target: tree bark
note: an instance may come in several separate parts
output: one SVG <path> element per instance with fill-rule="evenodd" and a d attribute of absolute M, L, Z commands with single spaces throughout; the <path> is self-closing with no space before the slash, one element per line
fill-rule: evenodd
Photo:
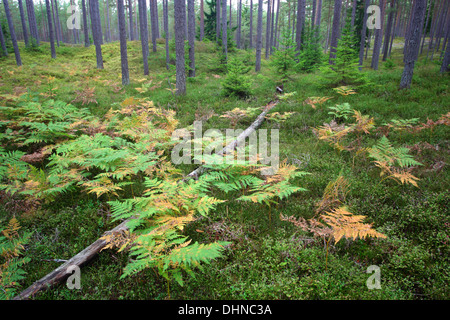
<path fill-rule="evenodd" d="M 359 70 L 363 69 L 362 68 L 364 55 L 364 50 L 366 42 L 367 26 L 367 19 L 368 15 L 367 13 L 367 9 L 370 3 L 370 0 L 365 0 L 364 5 L 363 28 L 362 26 L 361 35 L 360 47 L 359 56 Z"/>
<path fill-rule="evenodd" d="M 117 0 L 118 19 L 119 33 L 120 49 L 121 57 L 122 85 L 128 85 L 130 82 L 129 76 L 128 61 L 127 53 L 126 26 L 125 10 L 123 0 Z"/>
<path fill-rule="evenodd" d="M 91 24 L 93 38 L 96 51 L 97 69 L 103 69 L 103 62 L 101 46 L 102 42 L 101 41 L 102 36 L 101 35 L 101 27 L 100 18 L 99 5 L 98 0 L 90 0 L 89 2 L 90 6 L 90 10 Z"/>
<path fill-rule="evenodd" d="M 420 52 L 420 54 L 422 54 L 424 46 L 426 36 L 427 32 L 426 32 L 428 27 L 429 17 L 432 5 L 433 0 L 430 0 L 429 6 L 427 10 L 427 15 L 426 17 L 424 30 L 422 34 L 423 34 L 421 47 Z"/>
<path fill-rule="evenodd" d="M 353 28 L 355 23 L 356 14 L 357 0 L 354 0 L 352 6 L 351 24 L 352 29 Z"/>
<path fill-rule="evenodd" d="M 150 5 L 150 10 L 151 26 L 152 46 L 152 48 L 153 52 L 157 52 L 157 45 L 156 41 L 157 37 L 157 26 L 156 17 L 155 6 L 154 2 L 157 0 L 150 0 L 149 7 Z"/>
<path fill-rule="evenodd" d="M 26 0 L 27 13 L 31 37 L 35 39 L 38 46 L 40 45 L 40 40 L 39 38 L 37 25 L 35 13 L 33 0 Z"/>
<path fill-rule="evenodd" d="M 221 21 L 220 23 L 221 17 L 220 13 L 221 9 L 221 0 L 216 0 L 216 42 L 219 43 L 221 28 Z"/>
<path fill-rule="evenodd" d="M 271 16 L 271 0 L 268 0 L 267 3 L 267 8 L 266 19 L 267 17 L 266 24 L 266 34 L 265 53 L 265 59 L 267 59 L 269 58 L 270 48 L 270 34 Z M 302 0 L 298 0 L 300 1 Z"/>
<path fill-rule="evenodd" d="M 401 6 L 399 5 L 399 1 L 397 1 L 396 4 L 396 17 L 393 26 L 393 28 L 390 41 L 388 53 L 388 58 L 389 56 L 390 58 L 393 45 L 393 42 L 396 35 L 398 31 L 398 27 L 400 18 Z"/>
<path fill-rule="evenodd" d="M 443 62 L 441 66 L 440 71 L 441 73 L 445 73 L 450 71 L 449 64 L 450 66 L 450 44 L 447 44 L 445 52 L 443 59 Z"/>
<path fill-rule="evenodd" d="M 443 5 L 443 9 L 437 26 L 438 26 L 437 32 L 436 35 L 436 40 L 437 42 L 433 49 L 430 61 L 434 60 L 433 59 L 434 53 L 439 50 L 441 40 L 444 27 L 447 14 L 448 10 L 448 3 L 444 3 Z"/>
<path fill-rule="evenodd" d="M 298 52 L 301 49 L 302 35 L 303 26 L 305 18 L 305 0 L 298 0 L 297 5 L 297 14 L 296 35 L 296 48 Z"/>
<path fill-rule="evenodd" d="M 275 0 L 272 0 L 272 10 L 271 15 L 270 38 L 270 48 L 269 46 L 270 54 L 274 53 L 273 52 L 274 40 L 274 26 L 275 8 Z"/>
<path fill-rule="evenodd" d="M 200 35 L 199 37 L 200 41 L 203 41 L 204 37 L 204 0 L 201 0 L 200 3 Z"/>
<path fill-rule="evenodd" d="M 216 153 L 216 154 L 221 156 L 228 153 L 233 152 L 237 146 L 241 145 L 249 136 L 259 128 L 264 121 L 267 114 L 270 111 L 278 104 L 278 101 L 270 101 L 264 108 L 262 113 L 255 119 L 251 125 L 247 128 L 233 141 L 226 145 L 223 149 Z M 180 181 L 185 182 L 191 179 L 198 179 L 199 176 L 208 170 L 208 169 L 203 166 L 201 166 L 190 173 L 183 179 Z"/>
<path fill-rule="evenodd" d="M 89 47 L 90 46 L 89 33 L 87 19 L 86 5 L 85 1 L 87 0 L 82 0 L 82 5 L 83 21 L 84 37 L 85 47 Z"/>
<path fill-rule="evenodd" d="M 321 17 L 322 13 L 322 0 L 317 0 L 316 18 L 316 20 L 314 24 L 317 29 L 316 37 L 318 37 L 320 34 Z"/>
<path fill-rule="evenodd" d="M 175 30 L 176 57 L 176 81 L 177 95 L 182 95 L 186 94 L 186 77 L 185 72 L 184 41 L 184 37 L 186 18 L 186 5 L 184 0 L 182 1 L 174 1 Z"/>
<path fill-rule="evenodd" d="M 109 2 L 110 4 L 109 0 L 107 0 L 106 3 L 106 8 L 105 8 L 107 15 L 107 25 L 108 41 L 112 41 L 111 23 L 110 13 Z M 120 38 L 120 25 L 119 27 L 119 40 Z M 123 6 L 124 6 L 123 2 L 122 5 Z M 124 22 L 126 25 L 125 21 Z M 126 30 L 125 31 L 126 33 Z"/>
<path fill-rule="evenodd" d="M 188 32 L 189 54 L 189 71 L 188 76 L 191 77 L 195 77 L 195 4 L 194 0 L 187 0 L 188 2 Z"/>
<path fill-rule="evenodd" d="M 390 39 L 392 33 L 393 25 L 394 12 L 395 0 L 391 0 L 390 3 L 390 11 L 388 15 L 388 19 L 386 27 L 384 42 L 383 47 L 383 56 L 382 61 L 386 61 L 388 54 L 389 45 Z"/>
<path fill-rule="evenodd" d="M 138 0 L 139 12 L 139 16 L 140 34 L 142 51 L 143 59 L 144 75 L 148 75 L 149 73 L 148 58 L 149 54 L 148 35 L 148 30 L 147 15 L 146 0 Z"/>
<path fill-rule="evenodd" d="M 261 68 L 261 61 L 262 41 L 262 29 L 263 9 L 263 0 L 258 0 L 258 10 L 257 29 L 256 50 L 256 55 L 255 72 L 259 72 Z"/>
<path fill-rule="evenodd" d="M 134 32 L 133 15 L 132 0 L 128 0 L 128 8 L 129 26 L 129 38 L 131 41 L 135 40 L 134 37 Z"/>
<path fill-rule="evenodd" d="M 56 41 L 56 44 L 59 48 L 59 41 L 58 30 L 56 22 L 56 18 L 55 9 L 54 0 L 50 0 L 51 9 L 52 17 L 52 22 L 54 30 L 54 37 Z"/>
<path fill-rule="evenodd" d="M 275 22 L 274 40 L 273 46 L 277 47 L 278 49 L 278 45 L 277 41 L 278 37 L 277 35 L 278 27 L 279 14 L 280 4 L 280 0 L 277 0 L 277 6 Z"/>
<path fill-rule="evenodd" d="M 18 0 L 18 4 L 19 8 L 21 22 L 23 33 L 24 41 L 26 46 L 28 47 L 29 45 L 29 41 L 27 29 L 23 7 L 22 0 Z"/>
<path fill-rule="evenodd" d="M 170 59 L 169 50 L 169 32 L 168 13 L 168 0 L 163 0 L 163 8 L 164 24 L 165 40 L 166 60 L 166 69 L 169 70 Z"/>
<path fill-rule="evenodd" d="M 64 42 L 64 40 L 62 32 L 60 20 L 59 15 L 58 3 L 57 0 L 54 0 L 55 10 L 56 17 L 55 15 L 56 23 L 55 30 L 57 30 L 57 35 L 59 39 L 60 42 Z"/>
<path fill-rule="evenodd" d="M 8 0 L 3 0 L 4 7 L 8 25 L 10 33 L 10 35 L 13 45 L 14 52 L 15 54 L 15 58 L 17 66 L 21 66 L 22 64 L 21 58 L 17 42 L 17 40 L 13 23 L 13 21 L 11 13 L 9 6 Z"/>
<path fill-rule="evenodd" d="M 230 0 L 229 3 L 229 21 L 230 31 L 232 28 L 232 0 Z M 226 3 L 226 0 L 225 1 Z"/>
<path fill-rule="evenodd" d="M 50 0 L 45 0 L 46 6 L 47 18 L 48 22 L 49 34 L 49 40 L 51 48 L 51 56 L 54 60 L 56 57 L 55 45 L 54 40 L 54 31 L 52 23 L 52 19 L 51 8 L 49 1 Z"/>
<path fill-rule="evenodd" d="M 240 49 L 241 49 L 241 42 L 242 26 L 241 22 L 242 18 L 242 0 L 239 0 L 239 2 L 237 16 L 238 25 L 236 39 L 237 48 Z"/>
<path fill-rule="evenodd" d="M 253 0 L 250 0 L 250 10 L 249 14 L 250 14 L 249 20 L 250 18 L 249 25 L 249 46 L 251 50 L 253 47 Z"/>
<path fill-rule="evenodd" d="M 154 3 L 155 18 L 156 32 L 156 37 L 159 38 L 160 38 L 160 34 L 159 21 L 158 6 L 158 2 L 159 1 L 155 0 Z"/>
<path fill-rule="evenodd" d="M 6 46 L 6 44 L 2 28 L 0 26 L 0 43 L 2 48 L 3 54 L 4 56 L 8 56 L 8 52 Z"/>
<path fill-rule="evenodd" d="M 332 30 L 330 46 L 330 50 L 329 63 L 330 65 L 334 64 L 333 58 L 334 60 L 336 57 L 336 50 L 338 42 L 340 31 L 340 20 L 342 1 L 340 0 L 335 0 L 334 13 Z"/>
<path fill-rule="evenodd" d="M 315 21 L 317 5 L 317 1 L 315 0 L 312 1 L 312 5 L 311 22 L 311 30 L 313 30 L 315 26 Z"/>
<path fill-rule="evenodd" d="M 423 24 L 424 17 L 424 13 L 426 9 L 426 0 L 416 0 L 416 4 L 413 11 L 412 16 L 411 32 L 408 38 L 408 42 L 407 49 L 405 53 L 405 65 L 404 70 L 401 77 L 400 85 L 400 89 L 409 88 L 412 80 L 417 53 L 419 49 L 420 43 L 420 34 Z"/>
<path fill-rule="evenodd" d="M 372 69 L 377 70 L 378 70 L 380 52 L 381 50 L 383 33 L 384 25 L 385 0 L 380 0 L 381 18 L 381 28 L 379 29 L 375 29 L 375 33 L 374 46 L 372 56 L 372 60 L 371 65 Z"/>
<path fill-rule="evenodd" d="M 223 54 L 224 56 L 226 62 L 227 60 L 228 51 L 227 44 L 227 2 L 226 0 L 222 0 L 222 43 Z"/>
<path fill-rule="evenodd" d="M 15 300 L 25 300 L 34 297 L 38 292 L 46 290 L 54 285 L 63 281 L 70 275 L 68 268 L 72 266 L 76 266 L 81 267 L 94 258 L 107 244 L 104 240 L 99 239 L 67 261 L 62 265 L 53 271 L 34 283 L 29 287 L 12 299 Z M 130 220 L 126 220 L 110 231 L 104 233 L 104 235 L 124 231 L 128 229 L 126 225 Z M 50 0 L 44 0 L 47 2 Z"/>

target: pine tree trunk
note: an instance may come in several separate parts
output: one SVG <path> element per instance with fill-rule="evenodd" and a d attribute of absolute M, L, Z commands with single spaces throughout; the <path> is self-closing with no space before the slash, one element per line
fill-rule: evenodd
<path fill-rule="evenodd" d="M 56 44 L 59 48 L 59 41 L 58 30 L 56 22 L 56 17 L 54 5 L 54 0 L 51 0 L 50 4 L 51 6 L 52 20 L 52 24 L 54 32 L 54 37 L 56 41 Z"/>
<path fill-rule="evenodd" d="M 47 30 L 48 30 L 47 23 L 45 16 L 46 16 L 46 12 L 43 8 L 42 2 L 43 1 L 39 0 L 40 9 L 41 13 L 41 21 L 42 27 L 41 32 L 41 36 L 38 37 L 44 39 L 46 38 L 48 33 Z M 30 27 L 30 32 L 31 40 L 32 42 L 33 34 L 32 36 L 31 26 L 28 27 Z M 28 13 L 28 5 L 26 2 L 27 11 Z M 28 21 L 30 21 L 29 18 Z"/>
<path fill-rule="evenodd" d="M 380 52 L 381 50 L 383 33 L 384 25 L 385 0 L 380 0 L 381 18 L 381 28 L 379 29 L 375 29 L 375 35 L 374 46 L 372 56 L 372 61 L 371 65 L 372 69 L 377 70 L 378 70 Z"/>
<path fill-rule="evenodd" d="M 126 26 L 125 10 L 123 0 L 117 0 L 118 19 L 119 33 L 120 49 L 121 57 L 122 85 L 127 85 L 130 83 L 128 65 L 127 51 Z"/>
<path fill-rule="evenodd" d="M 433 0 L 430 0 L 430 2 L 427 11 L 427 15 L 426 17 L 424 30 L 423 34 L 421 47 L 420 52 L 420 54 L 422 54 L 425 42 L 425 40 L 427 32 L 426 32 L 428 27 L 429 17 L 432 5 Z"/>
<path fill-rule="evenodd" d="M 277 6 L 275 22 L 274 40 L 273 46 L 274 46 L 278 48 L 277 38 L 278 39 L 277 35 L 278 25 L 279 14 L 280 4 L 280 0 L 277 0 Z"/>
<path fill-rule="evenodd" d="M 242 29 L 241 31 L 242 26 L 241 22 L 242 8 L 242 0 L 239 0 L 238 10 L 237 15 L 238 26 L 237 31 L 236 42 L 238 50 L 239 49 L 241 49 L 241 37 Z"/>
<path fill-rule="evenodd" d="M 394 10 L 395 0 L 391 0 L 390 3 L 390 11 L 388 15 L 388 19 L 386 27 L 384 42 L 383 47 L 383 56 L 382 61 L 386 61 L 388 54 L 389 44 L 393 26 Z"/>
<path fill-rule="evenodd" d="M 216 42 L 219 43 L 221 28 L 221 17 L 220 13 L 221 9 L 221 0 L 216 0 Z M 223 0 L 225 1 L 227 0 Z"/>
<path fill-rule="evenodd" d="M 168 12 L 168 0 L 163 0 L 163 8 L 164 24 L 165 40 L 166 60 L 166 69 L 169 70 L 170 59 L 169 50 L 169 31 Z"/>
<path fill-rule="evenodd" d="M 25 44 L 28 48 L 29 45 L 29 42 L 27 29 L 23 7 L 22 0 L 18 0 L 18 3 L 20 15 L 22 27 L 24 40 Z"/>
<path fill-rule="evenodd" d="M 438 1 L 440 0 L 437 0 L 435 4 L 435 6 L 432 18 L 432 23 L 430 33 L 430 41 L 428 47 L 426 60 L 428 60 L 429 53 L 431 49 L 433 46 L 433 42 L 436 28 L 439 17 L 440 10 L 444 0 Z"/>
<path fill-rule="evenodd" d="M 263 0 L 258 0 L 258 8 L 257 29 L 256 50 L 256 55 L 255 72 L 259 72 L 261 68 L 261 61 L 262 41 L 262 29 L 263 9 Z"/>
<path fill-rule="evenodd" d="M 368 15 L 367 13 L 367 9 L 370 3 L 370 0 L 365 0 L 364 3 L 364 9 L 363 24 L 361 32 L 360 50 L 359 53 L 359 70 L 363 69 L 362 68 L 364 55 L 364 50 L 366 42 L 367 28 L 367 19 Z"/>
<path fill-rule="evenodd" d="M 390 41 L 389 49 L 388 54 L 388 58 L 389 56 L 390 58 L 393 45 L 393 42 L 396 35 L 397 35 L 399 22 L 400 18 L 401 6 L 399 5 L 399 1 L 397 1 L 396 4 L 396 17 L 394 23 Z"/>
<path fill-rule="evenodd" d="M 225 60 L 226 62 L 227 60 L 228 49 L 227 46 L 227 2 L 226 0 L 222 0 L 222 45 L 223 53 Z M 231 22 L 230 25 L 231 27 Z"/>
<path fill-rule="evenodd" d="M 351 23 L 351 27 L 353 28 L 355 23 L 356 14 L 357 0 L 353 0 L 352 9 Z"/>
<path fill-rule="evenodd" d="M 107 27 L 108 41 L 111 42 L 112 40 L 111 23 L 109 3 L 109 0 L 107 0 L 106 3 L 106 8 L 105 8 L 107 15 Z M 120 24 L 119 26 L 119 41 L 120 39 Z M 122 1 L 122 6 L 124 6 L 123 2 Z M 124 20 L 125 26 L 126 24 Z M 126 33 L 126 28 L 125 31 Z"/>
<path fill-rule="evenodd" d="M 135 17 L 134 21 L 135 25 L 135 30 L 134 34 L 135 36 L 135 40 L 140 40 L 140 32 L 138 14 L 138 8 L 139 6 L 137 1 L 139 0 L 134 0 L 134 4 L 133 6 L 135 9 Z"/>
<path fill-rule="evenodd" d="M 232 28 L 232 0 L 230 0 L 229 3 L 229 25 L 231 31 Z M 226 0 L 225 1 L 226 3 Z"/>
<path fill-rule="evenodd" d="M 34 8 L 33 0 L 26 0 L 27 13 L 31 37 L 35 39 L 38 46 L 40 45 L 40 40 L 39 38 L 37 25 L 35 13 Z"/>
<path fill-rule="evenodd" d="M 56 23 L 55 30 L 57 30 L 57 34 L 60 42 L 64 42 L 62 32 L 60 20 L 59 15 L 58 3 L 57 0 L 54 0 L 55 4 L 55 9 L 56 15 L 55 20 L 56 18 Z"/>
<path fill-rule="evenodd" d="M 186 94 L 186 77 L 185 72 L 184 41 L 184 37 L 186 18 L 186 6 L 185 1 L 174 1 L 175 34 L 176 54 L 176 81 L 177 95 L 182 95 Z"/>
<path fill-rule="evenodd" d="M 318 37 L 320 33 L 321 18 L 322 12 L 322 0 L 317 0 L 316 18 L 316 20 L 314 24 L 317 29 L 316 37 Z"/>
<path fill-rule="evenodd" d="M 293 3 L 293 19 L 291 33 L 292 37 L 292 41 L 294 41 L 295 37 L 296 20 L 296 5 L 297 1 L 294 0 Z"/>
<path fill-rule="evenodd" d="M 189 71 L 188 76 L 191 77 L 195 77 L 195 4 L 194 0 L 188 0 L 188 32 L 189 54 Z"/>
<path fill-rule="evenodd" d="M 131 41 L 135 40 L 134 33 L 133 15 L 132 1 L 130 0 L 128 0 L 129 25 L 129 36 Z"/>
<path fill-rule="evenodd" d="M 150 5 L 150 10 L 151 26 L 152 46 L 152 48 L 153 52 L 157 52 L 157 45 L 156 41 L 157 35 L 157 28 L 156 15 L 154 2 L 157 0 L 150 0 L 149 7 Z"/>
<path fill-rule="evenodd" d="M 269 58 L 270 48 L 270 34 L 271 16 L 271 0 L 268 0 L 267 3 L 267 8 L 266 19 L 267 17 L 266 24 L 266 34 L 265 53 L 265 59 L 267 59 Z M 300 1 L 302 0 L 298 0 Z"/>
<path fill-rule="evenodd" d="M 270 48 L 270 54 L 274 53 L 273 52 L 274 40 L 274 26 L 275 8 L 275 0 L 272 0 L 272 4 L 271 21 L 271 25 L 270 30 L 271 28 L 270 37 L 270 45 L 269 50 Z"/>
<path fill-rule="evenodd" d="M 48 25 L 49 33 L 49 40 L 51 48 L 51 56 L 54 60 L 56 57 L 55 45 L 54 40 L 54 32 L 52 22 L 52 18 L 51 7 L 49 1 L 50 0 L 45 0 L 47 16 Z"/>
<path fill-rule="evenodd" d="M 341 9 L 342 1 L 340 0 L 335 0 L 334 13 L 332 30 L 330 46 L 330 50 L 329 63 L 330 65 L 334 64 L 333 58 L 334 60 L 336 57 L 336 50 L 338 42 L 340 31 L 340 21 Z"/>
<path fill-rule="evenodd" d="M 250 18 L 249 25 L 249 46 L 251 50 L 253 47 L 253 0 L 250 0 L 250 15 L 249 20 Z"/>
<path fill-rule="evenodd" d="M 153 4 L 154 4 L 154 14 L 155 18 L 156 34 L 156 38 L 160 38 L 159 20 L 158 9 L 158 4 L 157 0 L 155 0 Z"/>
<path fill-rule="evenodd" d="M 317 2 L 318 1 L 314 0 L 312 2 L 312 6 L 311 23 L 311 30 L 313 30 L 315 26 L 316 9 L 317 5 Z"/>
<path fill-rule="evenodd" d="M 89 2 L 90 6 L 90 10 L 91 24 L 93 38 L 95 47 L 97 64 L 97 68 L 99 69 L 103 69 L 103 62 L 101 46 L 101 25 L 100 18 L 99 5 L 98 0 L 90 0 Z"/>
<path fill-rule="evenodd" d="M 139 12 L 139 16 L 140 34 L 142 50 L 143 62 L 144 71 L 144 75 L 148 75 L 149 73 L 148 59 L 149 53 L 148 34 L 147 11 L 146 4 L 146 0 L 138 0 Z"/>
<path fill-rule="evenodd" d="M 344 29 L 346 21 L 347 15 L 348 4 L 348 0 L 344 0 L 344 5 L 342 9 L 340 10 L 342 10 L 340 22 L 341 25 L 340 29 L 340 33 Z"/>
<path fill-rule="evenodd" d="M 200 3 L 200 41 L 203 41 L 204 37 L 204 0 L 201 0 Z"/>
<path fill-rule="evenodd" d="M 21 66 L 22 64 L 21 58 L 17 42 L 17 40 L 13 23 L 13 21 L 9 6 L 8 0 L 3 0 L 4 7 L 8 25 L 10 33 L 10 35 L 13 45 L 15 56 L 17 66 Z"/>
<path fill-rule="evenodd" d="M 297 51 L 299 51 L 301 47 L 303 26 L 305 18 L 305 0 L 298 0 L 297 5 L 297 14 L 296 35 L 296 47 Z"/>
<path fill-rule="evenodd" d="M 447 44 L 444 56 L 443 58 L 443 62 L 441 66 L 440 71 L 441 73 L 445 73 L 450 71 L 449 64 L 450 66 L 450 45 L 448 44 Z"/>
<path fill-rule="evenodd" d="M 436 40 L 437 42 L 433 49 L 431 57 L 431 62 L 433 59 L 434 53 L 439 50 L 441 40 L 447 14 L 448 10 L 448 3 L 444 3 L 443 5 L 443 9 L 439 19 L 439 21 L 437 25 Z"/>
<path fill-rule="evenodd" d="M 87 19 L 86 5 L 85 1 L 87 0 L 82 0 L 82 5 L 83 21 L 84 37 L 85 47 L 89 47 L 90 46 L 89 33 Z"/>
<path fill-rule="evenodd" d="M 72 29 L 73 43 L 76 44 L 77 42 L 77 35 L 76 30 L 77 32 L 76 28 L 74 28 Z M 73 0 L 70 0 L 70 5 L 73 6 L 74 4 Z"/>
<path fill-rule="evenodd" d="M 418 2 L 414 1 L 411 10 L 410 9 L 409 14 L 410 12 L 409 19 L 407 17 L 407 21 L 405 35 L 405 44 L 403 49 L 403 53 L 404 55 L 407 49 L 407 45 L 409 42 L 410 31 L 412 27 L 411 27 L 416 3 Z"/>
<path fill-rule="evenodd" d="M 6 44 L 2 28 L 0 26 L 0 43 L 2 48 L 3 54 L 4 56 L 8 56 L 8 52 L 6 46 Z"/>
<path fill-rule="evenodd" d="M 412 13 L 412 20 L 410 34 L 408 37 L 407 49 L 405 53 L 405 65 L 404 70 L 401 77 L 400 85 L 400 89 L 404 89 L 410 87 L 413 75 L 415 60 L 416 62 L 417 52 L 419 51 L 420 43 L 420 33 L 423 26 L 424 14 L 426 7 L 426 0 L 416 0 L 416 4 Z"/>

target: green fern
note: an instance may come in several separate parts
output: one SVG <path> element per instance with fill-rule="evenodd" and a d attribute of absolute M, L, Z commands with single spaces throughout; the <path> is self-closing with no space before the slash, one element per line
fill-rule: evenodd
<path fill-rule="evenodd" d="M 6 300 L 10 299 L 16 295 L 16 290 L 19 285 L 19 281 L 23 280 L 26 273 L 22 268 L 22 266 L 30 261 L 30 258 L 26 257 L 21 257 L 24 246 L 29 240 L 31 236 L 31 233 L 27 233 L 19 234 L 20 225 L 17 220 L 14 218 L 10 220 L 7 226 L 0 230 L 0 300 Z"/>
<path fill-rule="evenodd" d="M 396 165 L 400 167 L 416 166 L 423 165 L 415 160 L 412 155 L 408 154 L 409 150 L 408 148 L 402 147 L 394 148 L 390 143 L 388 139 L 384 135 L 369 151 L 369 157 L 373 158 L 376 161 L 386 163 L 390 166 L 394 166 Z"/>

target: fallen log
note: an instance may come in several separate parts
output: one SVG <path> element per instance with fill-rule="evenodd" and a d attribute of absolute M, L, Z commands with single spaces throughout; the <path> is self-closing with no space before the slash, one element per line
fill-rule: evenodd
<path fill-rule="evenodd" d="M 217 153 L 219 155 L 223 155 L 233 150 L 242 142 L 247 138 L 255 131 L 260 127 L 264 120 L 267 113 L 277 105 L 278 101 L 271 101 L 264 109 L 263 111 L 250 126 L 241 133 L 235 140 L 230 143 Z M 188 174 L 182 181 L 184 182 L 192 178 L 196 179 L 207 169 L 203 166 L 200 166 L 195 170 Z"/>
<path fill-rule="evenodd" d="M 26 300 L 35 295 L 39 292 L 48 289 L 54 285 L 63 281 L 70 276 L 71 272 L 68 273 L 68 267 L 75 266 L 81 267 L 94 258 L 107 244 L 105 241 L 100 238 L 63 264 L 36 282 L 13 298 L 13 300 Z M 263 111 L 249 127 L 245 130 L 233 141 L 216 154 L 222 155 L 235 149 L 240 142 L 243 141 L 259 128 L 263 122 L 267 113 L 277 105 L 278 101 L 272 101 L 265 107 Z M 127 219 L 113 229 L 104 233 L 103 236 L 108 234 L 120 232 L 128 230 L 127 223 L 132 219 Z M 196 179 L 206 170 L 202 165 L 200 167 L 193 171 L 180 181 L 184 181 L 183 182 L 193 178 Z"/>
<path fill-rule="evenodd" d="M 40 291 L 45 290 L 56 284 L 61 282 L 68 277 L 72 273 L 67 271 L 69 267 L 74 266 L 81 267 L 89 261 L 101 251 L 107 244 L 104 240 L 99 239 L 60 266 L 39 280 L 35 282 L 29 287 L 12 299 L 15 300 L 23 300 L 28 299 Z M 124 231 L 128 229 L 126 225 L 128 221 L 124 221 L 113 229 L 104 233 L 104 235 L 117 232 Z"/>

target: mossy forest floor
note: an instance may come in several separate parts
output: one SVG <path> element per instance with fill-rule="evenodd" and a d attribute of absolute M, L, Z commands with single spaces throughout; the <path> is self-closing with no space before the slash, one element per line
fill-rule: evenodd
<path fill-rule="evenodd" d="M 283 90 L 294 95 L 280 102 L 272 112 L 296 112 L 284 122 L 265 121 L 261 128 L 279 129 L 280 157 L 310 173 L 294 183 L 308 190 L 291 196 L 272 208 L 270 221 L 267 207 L 233 201 L 220 206 L 206 218 L 200 219 L 188 225 L 184 233 L 195 241 L 207 243 L 217 240 L 231 241 L 233 246 L 225 251 L 224 256 L 207 265 L 192 278 L 187 276 L 183 287 L 173 281 L 170 285 L 170 299 L 448 299 L 450 278 L 449 257 L 450 251 L 449 180 L 450 146 L 448 126 L 442 125 L 415 132 L 391 130 L 387 138 L 393 146 L 409 148 L 409 153 L 422 164 L 410 172 L 420 179 L 417 187 L 389 179 L 381 181 L 380 170 L 367 155 L 336 150 L 326 142 L 319 140 L 312 129 L 334 120 L 327 107 L 346 103 L 363 114 L 374 118 L 376 127 L 362 137 L 362 144 L 369 148 L 381 138 L 381 127 L 392 119 L 419 119 L 419 123 L 426 123 L 428 119 L 435 121 L 450 111 L 449 76 L 439 74 L 439 64 L 435 61 L 425 63 L 425 54 L 417 62 L 411 89 L 398 90 L 402 69 L 402 48 L 393 48 L 393 68 L 386 68 L 382 62 L 378 71 L 370 70 L 370 59 L 366 61 L 363 70 L 371 81 L 371 86 L 345 97 L 319 85 L 320 72 L 308 74 L 292 73 Z M 163 42 L 159 43 L 157 53 L 149 53 L 150 76 L 143 77 L 140 41 L 128 42 L 131 84 L 125 88 L 121 87 L 119 43 L 103 44 L 104 70 L 95 69 L 95 48 L 62 46 L 57 49 L 57 59 L 51 60 L 49 44 L 44 42 L 40 51 L 27 51 L 21 43 L 23 67 L 15 66 L 14 55 L 0 59 L 0 94 L 40 93 L 43 100 L 51 98 L 87 108 L 95 115 L 101 117 L 114 105 L 130 97 L 147 98 L 161 107 L 175 109 L 180 128 L 188 126 L 201 117 L 208 118 L 203 124 L 203 130 L 230 128 L 230 121 L 219 116 L 235 108 L 261 107 L 276 98 L 276 86 L 280 84 L 278 74 L 264 58 L 261 73 L 254 73 L 254 51 L 234 50 L 229 56 L 238 56 L 246 65 L 251 66 L 252 94 L 248 99 L 229 98 L 221 95 L 221 82 L 226 75 L 218 67 L 218 57 L 214 44 L 196 42 L 196 77 L 188 79 L 186 96 L 175 97 L 170 90 L 175 82 L 174 71 L 166 72 Z M 47 259 L 69 259 L 113 227 L 105 199 L 84 192 L 60 195 L 57 200 L 30 212 L 3 194 L 0 210 L 0 222 L 3 226 L 14 214 L 24 230 L 34 232 L 23 254 L 32 260 L 24 266 L 25 278 L 19 285 L 24 289 L 60 265 Z M 119 279 L 129 258 L 127 253 L 105 250 L 81 270 L 81 290 L 70 290 L 63 283 L 37 295 L 34 299 L 168 299 L 167 281 L 150 269 L 124 279 Z M 336 180 L 341 175 L 350 183 L 344 204 L 355 214 L 365 215 L 376 230 L 386 235 L 387 239 L 342 240 L 335 245 L 331 242 L 326 263 L 326 249 L 323 241 L 280 219 L 280 215 L 309 218 L 313 216 L 329 182 Z M 370 275 L 366 272 L 369 265 L 380 266 L 381 289 L 368 289 L 366 282 Z M 307 97 L 334 97 L 316 108 L 303 103 Z M 249 118 L 237 123 L 237 128 L 245 128 L 254 120 Z M 183 171 L 188 174 L 196 166 L 184 165 Z M 87 92 L 84 106 L 81 92 Z"/>

